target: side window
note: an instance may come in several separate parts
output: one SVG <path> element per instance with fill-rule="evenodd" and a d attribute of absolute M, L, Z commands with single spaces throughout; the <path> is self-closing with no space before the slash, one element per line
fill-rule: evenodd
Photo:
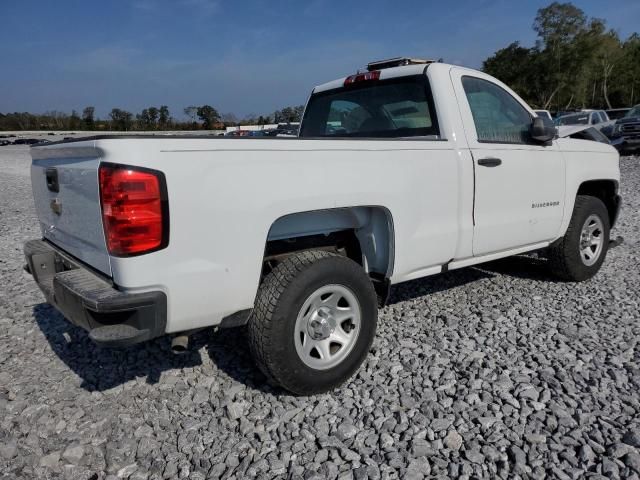
<path fill-rule="evenodd" d="M 504 143 L 523 144 L 529 142 L 529 132 L 532 119 L 528 111 L 506 91 L 489 81 L 474 77 L 466 76 L 462 78 L 462 83 L 472 114 L 478 137 L 478 142 L 493 143 Z"/>

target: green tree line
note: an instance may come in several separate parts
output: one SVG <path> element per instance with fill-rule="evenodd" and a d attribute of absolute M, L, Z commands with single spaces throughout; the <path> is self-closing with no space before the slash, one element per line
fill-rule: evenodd
<path fill-rule="evenodd" d="M 298 122 L 304 110 L 302 105 L 282 108 L 269 115 L 250 115 L 244 118 L 238 118 L 233 113 L 220 114 L 217 109 L 209 105 L 191 106 L 182 109 L 186 120 L 177 120 L 171 116 L 168 106 L 163 105 L 159 107 L 151 106 L 136 114 L 120 108 L 113 108 L 105 119 L 97 118 L 94 106 L 85 107 L 80 114 L 75 109 L 69 114 L 57 111 L 46 112 L 42 114 L 34 114 L 26 112 L 0 113 L 0 130 L 10 131 L 27 130 L 81 130 L 98 131 L 102 130 L 131 131 L 206 130 L 223 129 L 227 126 Z"/>
<path fill-rule="evenodd" d="M 615 30 L 608 28 L 605 19 L 589 18 L 582 10 L 571 3 L 554 2 L 546 7 L 539 9 L 532 25 L 538 37 L 534 47 L 528 48 L 514 42 L 496 52 L 483 62 L 483 71 L 498 78 L 511 87 L 531 105 L 537 108 L 556 110 L 566 110 L 574 108 L 610 108 L 631 106 L 640 101 L 640 36 L 637 32 L 622 40 Z"/>

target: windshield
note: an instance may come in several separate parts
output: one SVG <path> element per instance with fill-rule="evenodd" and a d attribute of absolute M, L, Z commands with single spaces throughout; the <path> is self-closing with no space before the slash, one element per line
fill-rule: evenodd
<path fill-rule="evenodd" d="M 439 132 L 433 101 L 426 77 L 422 74 L 383 81 L 365 82 L 312 95 L 307 107 L 300 132 L 300 137 L 379 137 L 390 138 L 420 136 L 431 136 L 438 138 Z"/>
<path fill-rule="evenodd" d="M 634 107 L 624 116 L 627 117 L 636 117 L 640 116 L 640 105 Z"/>
<path fill-rule="evenodd" d="M 589 123 L 589 114 L 588 113 L 584 114 L 579 114 L 563 116 L 558 119 L 558 125 L 581 125 Z"/>

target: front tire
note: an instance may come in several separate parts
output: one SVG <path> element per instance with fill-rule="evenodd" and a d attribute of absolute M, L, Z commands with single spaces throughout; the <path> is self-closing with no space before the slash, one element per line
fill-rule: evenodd
<path fill-rule="evenodd" d="M 273 381 L 293 393 L 304 395 L 326 392 L 343 383 L 354 374 L 368 354 L 375 333 L 377 318 L 377 297 L 371 281 L 361 266 L 346 257 L 323 251 L 308 251 L 292 255 L 277 265 L 266 277 L 259 290 L 248 330 L 251 350 L 255 360 L 262 372 Z"/>
<path fill-rule="evenodd" d="M 549 262 L 552 273 L 562 280 L 575 282 L 587 280 L 595 275 L 600 268 L 606 256 L 609 244 L 610 228 L 608 212 L 603 202 L 597 197 L 578 195 L 575 204 L 570 224 L 564 236 L 549 247 Z"/>

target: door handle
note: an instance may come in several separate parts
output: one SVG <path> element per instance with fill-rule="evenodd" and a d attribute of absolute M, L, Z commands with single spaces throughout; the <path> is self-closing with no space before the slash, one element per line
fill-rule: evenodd
<path fill-rule="evenodd" d="M 498 166 L 502 164 L 502 160 L 498 158 L 493 158 L 489 157 L 487 158 L 483 158 L 478 160 L 478 165 L 483 166 L 490 167 L 494 167 Z"/>

